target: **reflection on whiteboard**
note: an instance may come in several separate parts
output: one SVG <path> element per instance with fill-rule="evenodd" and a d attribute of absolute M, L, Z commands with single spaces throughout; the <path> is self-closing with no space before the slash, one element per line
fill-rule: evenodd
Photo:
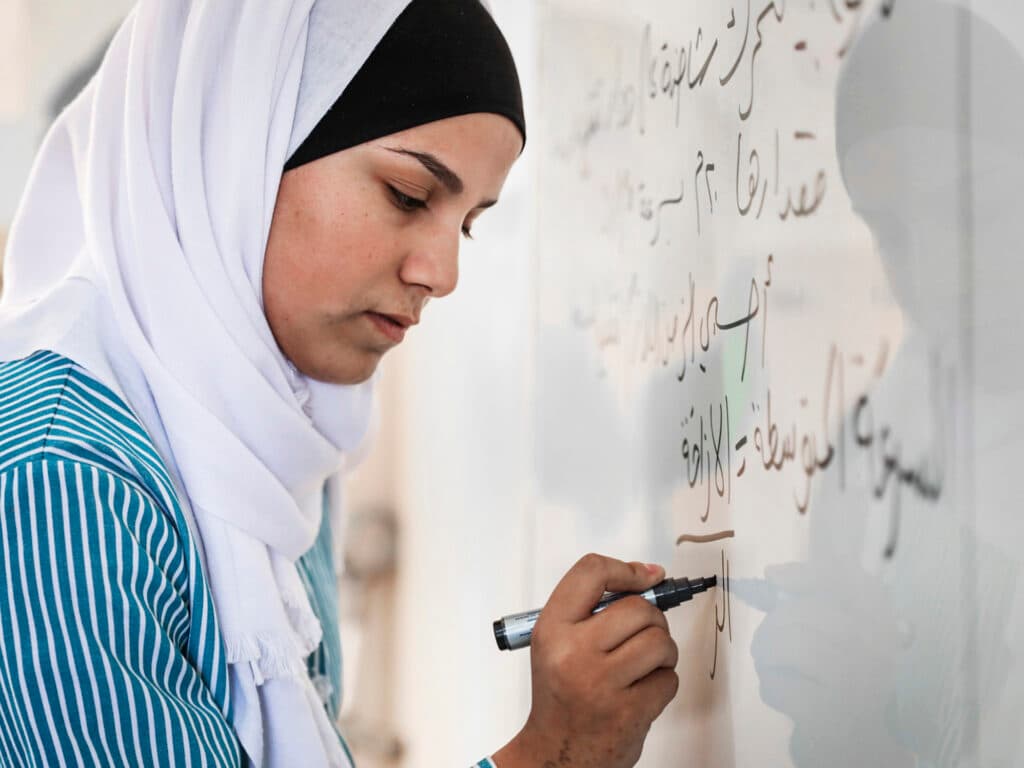
<path fill-rule="evenodd" d="M 1024 637 L 1017 583 L 1021 560 L 1012 468 L 1022 456 L 1024 339 L 1014 326 L 1024 230 L 1015 193 L 1024 179 L 1024 93 L 1006 84 L 1022 82 L 1024 62 L 1010 41 L 965 5 L 935 0 L 745 0 L 631 4 L 550 0 L 542 4 L 537 423 L 540 502 L 534 551 L 539 596 L 583 550 L 664 562 L 672 575 L 715 573 L 726 588 L 702 608 L 668 617 L 682 650 L 680 695 L 653 728 L 641 766 L 1012 765 L 1024 758 L 1013 718 L 1024 703 L 1024 679 L 1013 649 Z"/>

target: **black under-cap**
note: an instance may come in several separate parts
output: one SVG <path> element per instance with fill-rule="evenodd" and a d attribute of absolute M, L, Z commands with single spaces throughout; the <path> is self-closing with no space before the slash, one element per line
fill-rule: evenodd
<path fill-rule="evenodd" d="M 285 164 L 286 171 L 350 147 L 416 126 L 457 115 L 483 112 L 504 115 L 516 125 L 525 140 L 526 132 L 520 83 L 510 48 L 488 10 L 477 0 L 412 0 L 382 39 L 345 90 Z"/>

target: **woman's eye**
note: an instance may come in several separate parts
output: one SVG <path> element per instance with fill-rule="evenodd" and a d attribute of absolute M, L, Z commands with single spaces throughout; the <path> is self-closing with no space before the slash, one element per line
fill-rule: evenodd
<path fill-rule="evenodd" d="M 388 188 L 397 206 L 401 209 L 407 211 L 411 211 L 419 209 L 425 209 L 427 206 L 426 201 L 406 194 L 389 184 Z"/>

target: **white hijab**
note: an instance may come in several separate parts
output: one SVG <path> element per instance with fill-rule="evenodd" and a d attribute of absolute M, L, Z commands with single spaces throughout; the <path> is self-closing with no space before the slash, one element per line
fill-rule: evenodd
<path fill-rule="evenodd" d="M 368 430 L 372 386 L 332 386 L 304 378 L 280 352 L 263 313 L 261 284 L 264 254 L 283 165 L 359 69 L 409 0 L 141 0 L 117 32 L 96 76 L 52 126 L 39 153 L 10 234 L 0 314 L 0 360 L 19 359 L 39 349 L 51 349 L 77 362 L 125 398 L 144 424 L 169 468 L 201 551 L 226 645 L 236 732 L 256 766 L 348 766 L 319 696 L 307 677 L 304 659 L 318 644 L 322 633 L 294 564 L 314 543 L 322 517 L 321 492 Z"/>

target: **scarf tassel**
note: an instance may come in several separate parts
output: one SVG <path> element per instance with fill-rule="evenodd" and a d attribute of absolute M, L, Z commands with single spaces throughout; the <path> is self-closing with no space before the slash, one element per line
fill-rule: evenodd
<path fill-rule="evenodd" d="M 245 637 L 227 643 L 228 664 L 249 663 L 257 686 L 262 685 L 266 680 L 287 677 L 302 679 L 308 677 L 308 669 L 305 659 L 313 650 L 305 650 L 294 637 L 285 638 L 275 635 L 258 635 Z"/>

